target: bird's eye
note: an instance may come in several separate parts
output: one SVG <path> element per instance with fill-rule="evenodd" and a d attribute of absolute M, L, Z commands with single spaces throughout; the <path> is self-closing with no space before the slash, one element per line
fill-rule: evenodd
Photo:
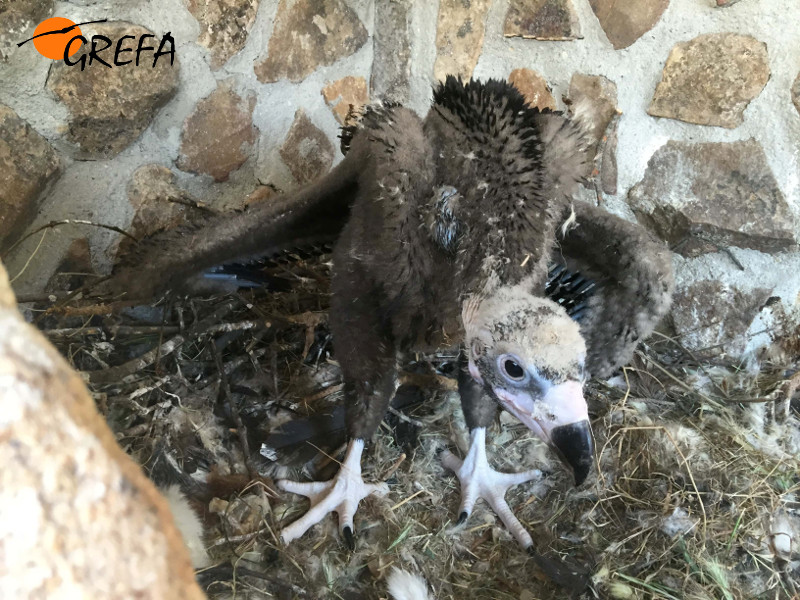
<path fill-rule="evenodd" d="M 522 360 L 514 354 L 508 353 L 497 356 L 496 363 L 496 368 L 500 375 L 509 383 L 513 385 L 520 385 L 526 382 L 530 379 L 530 375 L 525 368 Z"/>
<path fill-rule="evenodd" d="M 506 358 L 502 363 L 502 367 L 505 374 L 507 376 L 511 379 L 517 381 L 521 381 L 525 376 L 525 372 L 521 365 L 516 361 L 510 358 Z"/>

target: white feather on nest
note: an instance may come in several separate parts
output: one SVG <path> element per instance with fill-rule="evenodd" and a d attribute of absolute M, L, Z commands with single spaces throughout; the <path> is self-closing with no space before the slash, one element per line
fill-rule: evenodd
<path fill-rule="evenodd" d="M 433 596 L 429 595 L 427 583 L 424 578 L 417 574 L 413 574 L 402 569 L 394 568 L 389 576 L 387 580 L 388 586 L 388 591 L 394 600 L 433 600 Z"/>
<path fill-rule="evenodd" d="M 192 565 L 195 569 L 208 567 L 212 562 L 207 552 L 203 539 L 204 535 L 203 526 L 198 516 L 192 508 L 178 485 L 173 485 L 161 491 L 169 505 L 177 527 L 181 534 L 190 554 Z"/>

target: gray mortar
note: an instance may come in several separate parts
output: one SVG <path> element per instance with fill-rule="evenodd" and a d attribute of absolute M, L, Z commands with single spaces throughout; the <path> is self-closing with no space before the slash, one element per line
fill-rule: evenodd
<path fill-rule="evenodd" d="M 619 194 L 605 197 L 608 209 L 632 219 L 626 200 L 628 190 L 643 177 L 649 157 L 667 140 L 726 142 L 753 137 L 763 145 L 769 164 L 797 219 L 800 214 L 800 117 L 792 104 L 789 89 L 800 68 L 800 4 L 747 0 L 725 9 L 714 8 L 712 0 L 673 0 L 657 25 L 629 47 L 615 52 L 586 0 L 574 0 L 585 38 L 572 42 L 545 42 L 502 37 L 507 1 L 495 1 L 489 11 L 483 52 L 475 70 L 476 78 L 506 77 L 513 68 L 526 67 L 540 72 L 548 81 L 560 106 L 573 72 L 604 75 L 617 84 L 621 117 L 618 148 Z M 316 71 L 301 82 L 258 83 L 252 64 L 265 55 L 279 0 L 262 0 L 245 48 L 216 72 L 210 70 L 208 51 L 197 43 L 200 28 L 181 0 L 89 1 L 57 3 L 54 13 L 78 22 L 106 17 L 139 23 L 159 34 L 171 29 L 181 64 L 180 90 L 136 143 L 111 160 L 84 162 L 70 160 L 71 148 L 59 138 L 69 115 L 45 87 L 49 62 L 23 47 L 0 66 L 0 97 L 61 151 L 65 171 L 49 196 L 34 227 L 56 218 L 81 218 L 126 227 L 132 216 L 125 189 L 135 168 L 154 162 L 172 167 L 179 185 L 201 200 L 225 205 L 252 190 L 253 179 L 287 190 L 295 185 L 277 153 L 299 107 L 337 145 L 338 124 L 319 93 L 325 84 L 348 75 L 371 77 L 372 46 L 369 42 L 353 55 Z M 735 32 L 752 35 L 767 44 L 772 75 L 764 91 L 746 108 L 744 125 L 731 130 L 650 117 L 646 111 L 670 49 L 676 44 L 710 32 Z M 254 156 L 225 183 L 213 184 L 210 177 L 184 173 L 173 166 L 179 151 L 181 125 L 198 100 L 208 95 L 219 81 L 232 78 L 239 93 L 255 93 L 257 101 L 252 120 L 261 132 Z M 725 254 L 719 253 L 688 260 L 676 256 L 678 283 L 706 277 L 720 279 L 745 291 L 758 287 L 770 287 L 800 319 L 800 253 L 787 253 L 774 257 L 753 251 L 733 249 L 746 271 L 739 271 Z M 424 115 L 431 99 L 438 2 L 419 2 L 411 9 L 412 78 L 410 107 Z M 66 228 L 50 231 L 16 287 L 19 293 L 32 293 L 42 288 L 75 233 Z M 116 234 L 83 227 L 92 244 L 97 270 L 109 270 Z M 7 264 L 12 277 L 20 271 L 41 240 L 38 235 L 27 241 Z M 370 0 L 349 0 L 369 32 L 373 30 L 374 12 Z M 751 329 L 751 333 L 765 328 L 762 317 Z M 765 341 L 755 337 L 751 349 Z"/>

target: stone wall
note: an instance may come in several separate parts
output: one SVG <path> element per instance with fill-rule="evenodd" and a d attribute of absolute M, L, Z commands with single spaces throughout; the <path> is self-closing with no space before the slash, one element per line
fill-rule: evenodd
<path fill-rule="evenodd" d="M 759 0 L 446 0 L 427 2 L 380 0 L 18 0 L 0 6 L 0 145 L 0 246 L 20 296 L 63 287 L 53 277 L 60 265 L 106 273 L 125 244 L 115 231 L 74 222 L 38 232 L 7 252 L 14 239 L 53 220 L 83 220 L 122 228 L 137 236 L 183 221 L 199 206 L 232 207 L 259 201 L 313 179 L 341 158 L 336 137 L 349 105 L 386 97 L 426 113 L 435 80 L 448 73 L 511 79 L 535 105 L 563 110 L 579 96 L 589 96 L 597 119 L 597 177 L 585 197 L 652 229 L 673 247 L 679 287 L 672 319 L 684 345 L 699 352 L 740 354 L 794 332 L 800 319 L 800 260 L 797 219 L 800 208 L 800 29 L 800 5 Z M 107 23 L 83 26 L 84 35 L 98 31 L 113 39 L 153 31 L 157 43 L 168 30 L 176 41 L 175 65 L 163 59 L 155 66 L 89 67 L 84 71 L 44 58 L 29 44 L 17 47 L 50 14 L 79 22 L 108 19 Z"/>

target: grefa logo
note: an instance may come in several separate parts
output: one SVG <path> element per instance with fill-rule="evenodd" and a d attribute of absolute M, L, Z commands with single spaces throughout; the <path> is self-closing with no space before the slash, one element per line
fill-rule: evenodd
<path fill-rule="evenodd" d="M 32 37 L 17 44 L 18 48 L 32 40 L 36 50 L 43 56 L 55 60 L 63 60 L 68 67 L 80 64 L 81 71 L 96 62 L 109 68 L 145 64 L 149 63 L 149 56 L 152 52 L 152 67 L 154 68 L 162 56 L 169 56 L 171 66 L 174 62 L 175 54 L 174 41 L 170 31 L 163 35 L 157 49 L 152 45 L 148 45 L 151 38 L 154 42 L 156 38 L 153 34 L 142 34 L 136 42 L 136 36 L 124 35 L 115 41 L 104 35 L 94 34 L 89 41 L 83 35 L 79 26 L 106 22 L 107 19 L 85 22 L 77 24 L 68 19 L 60 17 L 52 17 L 41 22 L 36 28 Z M 82 49 L 83 51 L 78 57 L 74 58 Z"/>

